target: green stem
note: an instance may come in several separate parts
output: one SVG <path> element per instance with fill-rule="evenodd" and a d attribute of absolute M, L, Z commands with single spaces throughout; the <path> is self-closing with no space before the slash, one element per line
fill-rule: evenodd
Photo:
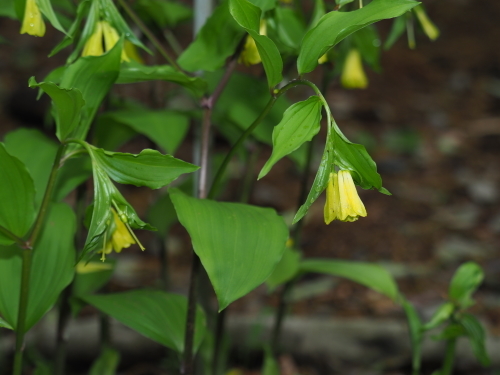
<path fill-rule="evenodd" d="M 2 226 L 0 226 L 0 233 L 1 233 L 5 236 L 16 242 L 21 248 L 25 248 L 27 243 L 10 231 Z"/>
<path fill-rule="evenodd" d="M 60 163 L 65 150 L 66 144 L 62 143 L 59 147 L 54 161 L 45 192 L 35 223 L 27 244 L 30 248 L 34 248 L 39 235 L 44 223 L 45 217 L 47 213 L 50 202 L 55 185 L 57 173 L 60 166 Z"/>
<path fill-rule="evenodd" d="M 16 330 L 16 340 L 13 375 L 22 375 L 23 354 L 24 346 L 25 326 L 26 321 L 29 292 L 30 271 L 31 269 L 32 257 L 33 249 L 22 249 L 22 265 L 21 282 L 19 306 Z"/>
<path fill-rule="evenodd" d="M 160 53 L 177 71 L 182 72 L 182 70 L 175 60 L 170 55 L 155 36 L 143 22 L 140 18 L 134 11 L 126 2 L 125 0 L 117 0 L 130 17 L 137 25 L 146 36 L 153 44 Z"/>
<path fill-rule="evenodd" d="M 455 355 L 456 339 L 449 339 L 451 340 L 447 340 L 445 357 L 444 360 L 442 369 L 440 374 L 443 375 L 451 375 L 452 373 Z"/>
<path fill-rule="evenodd" d="M 288 305 L 287 300 L 295 282 L 295 279 L 292 279 L 285 284 L 280 294 L 279 299 L 279 303 L 278 308 L 276 314 L 276 319 L 274 325 L 273 331 L 271 337 L 271 352 L 273 356 L 277 355 L 279 348 L 282 326 Z"/>

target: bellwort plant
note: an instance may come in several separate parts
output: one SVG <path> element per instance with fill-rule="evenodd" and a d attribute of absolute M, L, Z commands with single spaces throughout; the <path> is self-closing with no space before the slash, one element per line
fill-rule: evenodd
<path fill-rule="evenodd" d="M 358 188 L 389 195 L 375 164 L 363 145 L 352 143 L 342 132 L 325 95 L 331 81 L 339 79 L 345 88 L 366 89 L 369 83 L 362 64 L 378 71 L 381 42 L 375 23 L 391 18 L 395 24 L 384 46 L 389 47 L 407 30 L 408 19 L 417 19 L 428 38 L 436 39 L 439 33 L 419 2 L 411 0 L 311 1 L 308 8 L 300 1 L 250 0 L 218 0 L 191 41 L 177 34 L 179 24 L 203 16 L 201 8 L 190 9 L 183 1 L 133 0 L 2 0 L 5 15 L 18 19 L 21 33 L 44 38 L 46 27 L 60 31 L 60 41 L 49 54 L 62 64 L 44 77 L 32 76 L 26 84 L 51 100 L 52 137 L 35 129 L 18 128 L 7 134 L 0 144 L 0 257 L 0 334 L 15 336 L 14 356 L 4 372 L 20 375 L 31 370 L 58 375 L 66 374 L 66 326 L 88 304 L 101 313 L 101 353 L 90 370 L 90 374 L 115 374 L 120 359 L 109 336 L 109 316 L 170 350 L 181 374 L 224 374 L 228 365 L 222 361 L 226 307 L 264 283 L 279 296 L 270 341 L 266 343 L 265 374 L 279 374 L 276 358 L 280 353 L 281 330 L 288 304 L 287 297 L 300 275 L 313 272 L 345 277 L 386 295 L 405 309 L 411 323 L 416 321 L 415 309 L 403 298 L 390 274 L 377 264 L 301 257 L 301 225 L 311 206 L 325 192 L 324 220 L 327 225 L 336 219 L 350 226 L 370 214 L 358 194 Z M 172 292 L 166 288 L 130 290 L 111 294 L 106 287 L 123 253 L 157 248 L 142 231 L 154 231 L 159 244 L 163 278 L 169 278 L 165 242 L 170 227 L 179 222 L 191 239 L 191 272 L 186 296 Z M 291 158 L 302 171 L 301 190 L 294 219 L 287 223 L 275 209 L 248 204 L 248 193 L 257 181 L 274 172 L 283 158 Z M 462 324 L 461 335 L 472 337 L 479 323 L 463 310 L 470 305 L 470 295 L 482 278 L 476 264 L 468 271 L 476 276 L 474 287 L 456 281 L 450 296 L 451 307 L 432 326 L 448 321 L 450 325 Z M 55 354 L 44 362 L 25 357 L 26 335 L 52 308 L 58 311 Z M 242 193 L 238 202 L 221 201 L 228 191 L 228 165 L 236 156 L 248 167 L 241 179 Z M 120 185 L 131 185 L 156 190 L 146 216 L 139 215 Z M 119 86 L 139 83 L 157 93 L 157 87 L 168 87 L 163 97 L 154 96 L 142 103 L 127 96 Z M 122 146 L 138 135 L 148 138 L 152 146 L 137 153 L 125 153 Z M 214 163 L 213 136 L 218 133 L 230 146 L 220 162 Z M 271 146 L 272 152 L 257 176 L 252 175 L 258 153 L 247 151 Z M 205 273 L 214 294 L 202 307 L 199 295 Z M 302 87 L 303 100 L 292 102 L 287 93 Z M 192 150 L 193 160 L 179 159 L 178 150 Z M 424 328 L 411 330 L 412 343 L 418 343 Z M 319 165 L 314 165 L 314 148 L 324 150 Z M 414 347 L 414 374 L 419 372 L 418 345 Z M 321 84 L 310 79 L 313 70 L 320 70 Z M 471 338 L 478 346 L 485 335 Z M 482 363 L 486 363 L 484 351 L 478 350 Z M 308 179 L 311 170 L 316 174 L 312 182 Z"/>

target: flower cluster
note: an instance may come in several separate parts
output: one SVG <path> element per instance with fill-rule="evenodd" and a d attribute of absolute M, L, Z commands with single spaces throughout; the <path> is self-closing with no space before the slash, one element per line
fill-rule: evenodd
<path fill-rule="evenodd" d="M 246 39 L 245 44 L 241 53 L 239 57 L 238 62 L 243 64 L 247 66 L 251 65 L 255 65 L 261 62 L 261 58 L 259 53 L 254 39 L 249 35 L 248 35 Z M 267 35 L 267 25 L 265 20 L 261 20 L 259 34 L 262 35 Z"/>

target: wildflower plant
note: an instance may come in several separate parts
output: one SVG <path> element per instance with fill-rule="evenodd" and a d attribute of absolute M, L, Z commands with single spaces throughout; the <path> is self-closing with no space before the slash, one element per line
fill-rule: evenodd
<path fill-rule="evenodd" d="M 0 182 L 0 210 L 0 326 L 17 336 L 12 375 L 20 375 L 27 364 L 23 359 L 25 335 L 55 304 L 60 311 L 57 356 L 50 370 L 54 375 L 64 375 L 64 331 L 71 312 L 75 315 L 88 304 L 179 354 L 183 374 L 194 374 L 194 357 L 203 342 L 212 354 L 203 373 L 219 373 L 225 308 L 266 281 L 271 289 L 282 286 L 281 302 L 300 274 L 318 272 L 349 278 L 402 303 L 396 284 L 388 272 L 376 264 L 320 259 L 301 259 L 298 225 L 313 204 L 325 191 L 324 219 L 327 225 L 334 220 L 353 222 L 368 214 L 355 186 L 389 195 L 375 164 L 363 145 L 350 142 L 336 122 L 324 92 L 306 75 L 319 67 L 348 88 L 366 88 L 369 84 L 362 64 L 379 71 L 380 39 L 373 24 L 383 19 L 396 19 L 385 48 L 397 41 L 414 15 L 429 38 L 435 39 L 439 32 L 416 0 L 337 1 L 334 8 L 327 11 L 324 0 L 316 0 L 307 24 L 296 7 L 301 2 L 265 0 L 222 0 L 189 44 L 184 46 L 174 37 L 175 25 L 192 17 L 192 9 L 174 1 L 140 0 L 131 5 L 127 0 L 81 0 L 75 5 L 69 1 L 65 18 L 54 0 L 5 0 L 4 14 L 19 19 L 22 33 L 44 37 L 46 24 L 61 32 L 61 39 L 49 56 L 66 53 L 65 63 L 44 77 L 31 77 L 26 85 L 50 97 L 55 137 L 51 138 L 36 130 L 18 129 L 7 134 L 0 145 Z M 119 252 L 137 244 L 142 251 L 149 248 L 139 240 L 141 230 L 156 231 L 163 241 L 170 225 L 177 221 L 187 230 L 193 246 L 192 267 L 188 296 L 157 290 L 135 290 L 122 293 L 96 294 L 112 275 L 115 262 L 120 262 Z M 290 224 L 273 209 L 247 204 L 244 195 L 240 202 L 220 202 L 229 162 L 236 155 L 250 162 L 252 158 L 241 146 L 250 140 L 272 146 L 272 153 L 257 177 L 258 181 L 274 171 L 282 158 L 289 157 L 302 168 L 305 182 L 311 169 L 315 169 L 314 182 L 303 191 L 304 198 Z M 125 98 L 112 89 L 117 85 L 164 81 L 174 87 L 155 109 Z M 120 184 L 158 189 L 157 199 L 147 218 L 142 218 L 124 196 Z M 197 285 L 201 267 L 206 271 L 218 303 L 210 312 L 197 304 Z M 117 351 L 105 346 L 91 373 L 114 373 L 117 365 Z M 213 157 L 210 139 L 216 131 L 232 145 L 217 168 L 211 168 Z M 135 154 L 116 151 L 137 134 L 147 137 L 154 146 Z M 286 306 L 282 302 L 265 363 L 272 364 L 279 348 L 280 326 Z M 313 138 L 324 140 L 322 157 L 317 169 L 306 156 Z M 292 104 L 285 93 L 300 86 L 309 91 L 309 97 Z M 181 145 L 194 148 L 197 159 L 186 161 L 173 156 Z M 217 315 L 217 328 L 213 342 L 207 339 L 206 315 Z M 238 73 L 239 65 L 260 65 L 260 76 Z M 179 106 L 173 98 L 181 98 L 188 106 Z M 317 135 L 324 125 L 326 138 Z M 105 372 L 93 372 L 100 366 L 106 367 Z M 192 140 L 187 138 L 193 133 L 200 134 Z"/>

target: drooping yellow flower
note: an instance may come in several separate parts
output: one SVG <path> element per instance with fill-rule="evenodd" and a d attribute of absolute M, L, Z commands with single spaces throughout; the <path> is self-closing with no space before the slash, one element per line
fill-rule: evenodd
<path fill-rule="evenodd" d="M 139 54 L 136 46 L 128 40 L 125 40 L 124 45 L 124 51 L 129 58 L 143 65 L 144 61 Z"/>
<path fill-rule="evenodd" d="M 114 228 L 111 234 L 111 238 L 106 241 L 104 248 L 100 251 L 102 254 L 101 260 L 105 261 L 104 260 L 106 254 L 110 254 L 113 250 L 119 254 L 123 248 L 127 248 L 131 245 L 137 243 L 131 230 L 122 220 L 119 216 L 114 209 L 111 209 L 113 218 Z M 145 250 L 140 243 L 141 249 Z"/>
<path fill-rule="evenodd" d="M 246 39 L 245 44 L 241 53 L 239 57 L 238 62 L 247 65 L 245 66 L 253 65 L 257 64 L 261 62 L 261 58 L 259 53 L 254 39 L 249 35 L 248 35 Z M 262 35 L 267 35 L 267 25 L 265 20 L 261 20 L 259 34 Z"/>
<path fill-rule="evenodd" d="M 46 29 L 40 10 L 35 0 L 26 0 L 24 16 L 21 29 L 19 34 L 27 34 L 40 37 L 44 36 Z"/>
<path fill-rule="evenodd" d="M 326 53 L 322 55 L 318 60 L 318 64 L 322 64 L 327 62 L 328 61 L 328 57 Z"/>
<path fill-rule="evenodd" d="M 103 44 L 103 28 L 101 22 L 97 22 L 96 27 L 94 31 L 86 42 L 82 52 L 82 56 L 99 56 L 104 53 Z"/>
<path fill-rule="evenodd" d="M 116 29 L 112 26 L 106 21 L 101 21 L 101 22 L 103 29 L 104 39 L 106 52 L 112 49 L 118 41 L 119 41 L 120 37 Z M 121 57 L 121 61 L 130 61 L 130 59 L 127 55 L 125 51 L 125 48 L 122 49 Z"/>
<path fill-rule="evenodd" d="M 429 39 L 434 40 L 438 38 L 440 33 L 439 30 L 429 18 L 426 13 L 424 9 L 424 8 L 420 5 L 416 7 L 415 6 L 414 11 L 425 33 L 429 38 Z"/>
<path fill-rule="evenodd" d="M 368 80 L 363 69 L 362 61 L 360 53 L 357 49 L 353 48 L 348 52 L 343 68 L 341 76 L 341 82 L 343 87 L 351 89 L 357 88 L 362 89 L 366 88 L 368 85 Z"/>
<path fill-rule="evenodd" d="M 337 173 L 334 172 L 330 173 L 329 179 L 326 191 L 326 201 L 324 209 L 324 220 L 327 225 L 335 219 L 346 222 L 352 222 L 357 220 L 359 216 L 366 217 L 367 213 L 362 201 L 360 199 L 350 172 L 346 170 L 342 170 Z"/>

